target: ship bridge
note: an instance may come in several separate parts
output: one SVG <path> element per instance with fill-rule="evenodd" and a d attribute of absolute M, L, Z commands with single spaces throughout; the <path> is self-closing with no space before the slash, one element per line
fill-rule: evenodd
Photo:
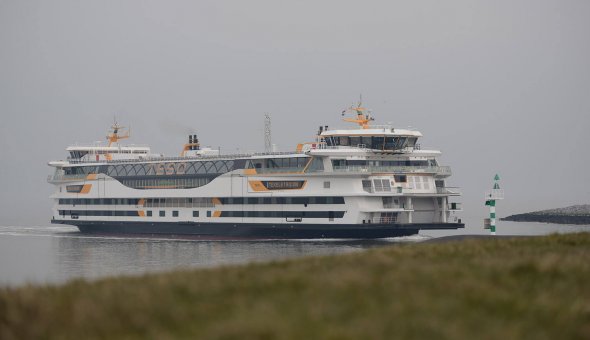
<path fill-rule="evenodd" d="M 419 148 L 417 141 L 422 135 L 420 132 L 406 129 L 395 129 L 390 126 L 372 126 L 365 129 L 331 130 L 325 130 L 320 133 L 320 138 L 323 139 L 328 147 L 352 147 L 377 150 L 387 152 L 408 152 Z"/>

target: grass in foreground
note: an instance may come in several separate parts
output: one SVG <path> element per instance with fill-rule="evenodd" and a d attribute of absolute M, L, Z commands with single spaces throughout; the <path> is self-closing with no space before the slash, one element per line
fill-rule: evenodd
<path fill-rule="evenodd" d="M 265 339 L 277 338 L 298 339 L 430 338 L 525 339 L 590 338 L 590 233 L 531 238 L 471 240 L 436 244 L 411 244 L 371 250 L 361 253 L 204 270 L 182 271 L 138 277 L 114 278 L 94 282 L 74 281 L 65 285 L 0 289 L 0 339 L 52 338 L 180 338 Z"/>

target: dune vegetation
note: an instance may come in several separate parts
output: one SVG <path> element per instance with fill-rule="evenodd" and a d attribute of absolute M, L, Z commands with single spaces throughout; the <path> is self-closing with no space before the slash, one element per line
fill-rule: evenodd
<path fill-rule="evenodd" d="M 446 242 L 396 245 L 345 255 L 306 258 L 277 262 L 201 270 L 189 270 L 135 277 L 119 277 L 90 282 L 78 280 L 62 285 L 28 286 L 0 289 L 0 339 L 56 338 L 65 339 L 119 338 L 304 339 L 496 339 L 590 339 L 590 233 L 520 238 L 489 238 Z"/>

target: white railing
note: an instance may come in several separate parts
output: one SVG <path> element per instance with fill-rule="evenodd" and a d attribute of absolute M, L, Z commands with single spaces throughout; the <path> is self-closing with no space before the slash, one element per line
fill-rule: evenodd
<path fill-rule="evenodd" d="M 461 195 L 461 191 L 460 188 L 454 187 L 446 187 L 440 188 L 442 187 L 437 187 L 436 190 L 437 190 L 437 194 L 442 194 L 457 195 Z"/>
<path fill-rule="evenodd" d="M 316 145 L 315 149 L 325 150 L 329 150 L 348 149 L 357 149 L 368 150 L 364 144 L 361 144 L 353 146 L 348 146 L 340 145 L 330 146 L 326 144 L 322 143 Z"/>
<path fill-rule="evenodd" d="M 419 146 L 417 147 L 412 147 L 408 146 L 400 148 L 394 149 L 384 149 L 386 150 L 378 149 L 373 149 L 368 147 L 364 144 L 350 145 L 338 145 L 330 146 L 324 143 L 320 143 L 310 150 L 337 150 L 356 149 L 366 151 L 378 152 L 395 153 L 410 153 L 415 150 L 420 150 Z"/>
<path fill-rule="evenodd" d="M 72 144 L 71 143 L 70 147 L 102 147 L 116 149 L 135 147 L 136 148 L 149 148 L 151 147 L 147 144 L 126 144 L 124 145 L 114 144 L 109 147 L 106 143 L 102 142 L 88 143 L 80 143 L 76 142 Z"/>
<path fill-rule="evenodd" d="M 47 180 L 49 182 L 60 181 L 77 180 L 81 180 L 85 179 L 87 175 L 85 174 L 69 175 L 65 175 L 62 174 L 58 175 L 48 175 Z"/>
<path fill-rule="evenodd" d="M 303 167 L 287 167 L 285 168 L 257 168 L 256 171 L 257 174 L 280 173 L 296 173 L 303 172 L 305 168 Z"/>
<path fill-rule="evenodd" d="M 431 173 L 439 175 L 451 175 L 451 168 L 448 166 L 382 166 L 335 166 L 333 168 L 335 172 L 364 172 L 375 173 L 373 172 L 382 173 Z"/>
<path fill-rule="evenodd" d="M 302 154 L 295 151 L 289 152 L 266 152 L 258 153 L 236 154 L 226 154 L 207 156 L 186 156 L 182 157 L 178 156 L 172 157 L 163 157 L 165 156 L 157 157 L 151 156 L 138 159 L 126 159 L 104 160 L 97 161 L 93 160 L 70 159 L 70 163 L 90 163 L 88 164 L 98 163 L 102 164 L 107 163 L 113 163 L 117 164 L 122 163 L 129 163 L 146 162 L 175 161 L 198 160 L 232 160 L 242 158 L 249 158 L 253 156 L 292 155 Z"/>
<path fill-rule="evenodd" d="M 396 209 L 411 210 L 411 208 L 406 208 L 405 204 L 398 204 L 388 203 L 384 203 L 383 206 L 384 209 Z"/>
<path fill-rule="evenodd" d="M 373 223 L 388 224 L 393 224 L 397 222 L 397 217 L 379 217 L 374 220 L 370 221 Z"/>

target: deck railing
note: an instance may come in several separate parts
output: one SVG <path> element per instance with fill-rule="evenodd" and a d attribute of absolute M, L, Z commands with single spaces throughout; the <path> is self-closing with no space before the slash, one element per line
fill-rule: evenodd
<path fill-rule="evenodd" d="M 86 178 L 88 176 L 85 174 L 68 175 L 60 174 L 56 174 L 52 175 L 48 175 L 47 180 L 49 182 L 58 181 L 77 180 L 82 180 Z"/>
<path fill-rule="evenodd" d="M 410 210 L 413 208 L 406 208 L 406 205 L 404 204 L 384 203 L 383 206 L 384 209 L 397 209 Z"/>
<path fill-rule="evenodd" d="M 368 152 L 375 152 L 398 153 L 409 153 L 415 150 L 419 150 L 420 148 L 419 146 L 411 147 L 407 146 L 402 148 L 381 150 L 382 149 L 375 149 L 369 148 L 366 144 L 346 145 L 334 145 L 318 144 L 311 150 L 336 150 L 343 149 L 341 150 L 357 149 Z"/>
<path fill-rule="evenodd" d="M 397 173 L 401 174 L 410 173 L 430 173 L 440 175 L 451 175 L 451 168 L 448 166 L 336 166 L 333 168 L 335 172 L 355 172 L 378 173 Z"/>
<path fill-rule="evenodd" d="M 202 160 L 224 160 L 231 159 L 248 158 L 254 156 L 293 155 L 302 153 L 295 151 L 291 151 L 289 152 L 271 152 L 232 154 L 225 154 L 205 156 L 187 156 L 163 157 L 148 156 L 144 157 L 140 154 L 131 154 L 141 156 L 140 158 L 128 159 L 102 160 L 97 161 L 95 160 L 85 160 L 70 158 L 66 159 L 71 163 L 105 164 L 116 163 L 114 164 L 125 163 L 150 162 L 173 161 Z"/>
<path fill-rule="evenodd" d="M 461 195 L 461 191 L 460 188 L 454 187 L 437 187 L 437 194 L 444 194 L 457 195 Z"/>

